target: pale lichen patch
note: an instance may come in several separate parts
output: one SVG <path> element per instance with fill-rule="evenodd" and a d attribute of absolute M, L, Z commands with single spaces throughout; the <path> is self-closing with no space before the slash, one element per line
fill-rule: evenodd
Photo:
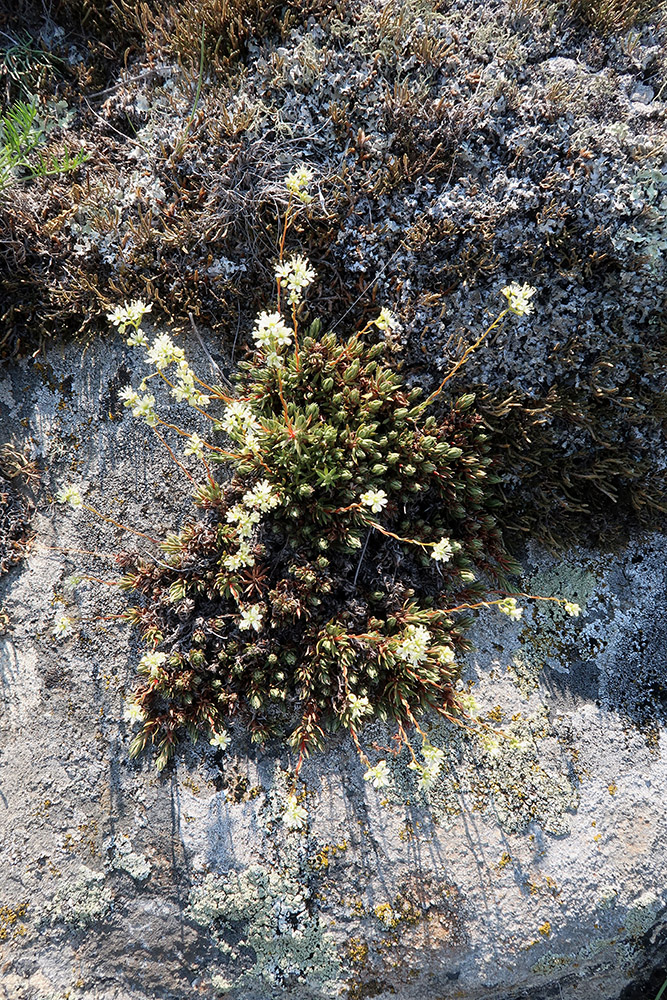
<path fill-rule="evenodd" d="M 131 840 L 127 835 L 119 834 L 107 839 L 103 845 L 107 854 L 107 867 L 111 870 L 115 869 L 124 871 L 128 874 L 137 882 L 141 883 L 146 881 L 151 873 L 151 865 L 144 855 L 136 853 L 132 848 Z"/>
<path fill-rule="evenodd" d="M 654 923 L 661 904 L 658 896 L 651 890 L 647 890 L 633 903 L 626 914 L 624 928 L 627 935 L 635 940 L 642 937 L 650 930 Z"/>
<path fill-rule="evenodd" d="M 562 605 L 551 601 L 538 601 L 532 605 L 519 638 L 521 647 L 513 657 L 508 671 L 523 695 L 527 697 L 539 687 L 540 674 L 547 664 L 558 672 L 568 673 L 573 661 L 581 658 L 582 651 L 594 656 L 598 650 L 588 640 L 582 644 L 582 630 L 573 619 L 568 616 Z M 577 603 L 584 609 L 599 592 L 604 573 L 601 566 L 588 568 L 565 559 L 525 579 L 523 585 L 529 593 L 556 597 Z"/>
<path fill-rule="evenodd" d="M 313 893 L 296 870 L 264 867 L 256 864 L 241 872 L 210 873 L 192 890 L 187 914 L 195 923 L 208 928 L 220 952 L 224 966 L 219 973 L 223 980 L 233 982 L 236 989 L 252 989 L 261 983 L 283 985 L 292 982 L 316 986 L 326 995 L 338 978 L 340 964 L 331 935 L 323 930 L 314 907 Z"/>
<path fill-rule="evenodd" d="M 105 917 L 112 907 L 114 897 L 110 887 L 105 884 L 105 877 L 103 873 L 94 871 L 84 866 L 71 878 L 65 878 L 50 901 L 44 904 L 38 921 L 42 923 L 64 923 L 70 926 L 84 928 Z"/>
<path fill-rule="evenodd" d="M 522 695 L 527 698 L 539 687 L 539 676 L 542 666 L 522 651 L 514 655 L 507 667 L 507 671 L 510 676 Z"/>
<path fill-rule="evenodd" d="M 427 794 L 434 816 L 441 821 L 461 810 L 461 802 L 465 801 L 481 812 L 492 807 L 504 832 L 518 833 L 535 820 L 548 832 L 562 834 L 569 831 L 568 813 L 576 810 L 579 800 L 570 765 L 556 739 L 557 734 L 544 706 L 525 717 L 519 713 L 502 729 L 506 736 L 486 741 L 472 737 L 460 738 L 458 760 L 449 745 L 450 766 L 443 771 Z M 544 753 L 548 751 L 548 764 Z"/>
<path fill-rule="evenodd" d="M 546 951 L 532 967 L 532 973 L 542 976 L 550 975 L 559 969 L 571 967 L 578 969 L 580 975 L 585 975 L 588 968 L 594 961 L 597 966 L 602 962 L 608 966 L 617 968 L 623 976 L 630 976 L 641 962 L 643 951 L 641 940 L 654 925 L 661 906 L 661 899 L 651 890 L 644 891 L 627 909 L 623 923 L 619 928 L 618 893 L 613 887 L 603 887 L 602 897 L 595 908 L 601 920 L 596 926 L 606 925 L 608 934 L 595 936 L 582 947 L 567 953 Z"/>

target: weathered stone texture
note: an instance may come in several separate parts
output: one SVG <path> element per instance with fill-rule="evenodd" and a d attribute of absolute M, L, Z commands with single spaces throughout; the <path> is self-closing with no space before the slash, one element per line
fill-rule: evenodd
<path fill-rule="evenodd" d="M 487 611 L 478 617 L 467 675 L 483 714 L 517 739 L 489 749 L 433 721 L 431 739 L 448 752 L 448 768 L 429 793 L 420 793 L 403 756 L 393 764 L 394 788 L 375 793 L 362 779 L 363 769 L 347 740 L 340 736 L 303 768 L 300 789 L 309 816 L 306 832 L 287 832 L 281 822 L 291 759 L 277 743 L 258 751 L 239 732 L 224 759 L 207 745 L 184 749 L 173 772 L 157 777 L 149 759 L 127 760 L 130 730 L 121 710 L 137 655 L 128 629 L 107 617 L 123 609 L 121 594 L 88 577 L 113 578 L 112 552 L 128 542 L 116 528 L 49 501 L 60 486 L 75 479 L 88 502 L 143 531 L 173 529 L 188 509 L 187 488 L 166 453 L 114 403 L 112 392 L 131 353 L 122 343 L 110 341 L 81 353 L 74 346 L 48 355 L 48 380 L 32 361 L 5 370 L 0 405 L 3 429 L 25 426 L 45 467 L 34 541 L 27 561 L 2 579 L 0 596 L 10 624 L 1 639 L 0 874 L 0 996 L 20 1000 L 229 997 L 252 998 L 396 997 L 402 1000 L 509 1000 L 514 997 L 611 1000 L 664 949 L 667 855 L 665 738 L 659 715 L 664 689 L 664 612 L 667 544 L 661 535 L 638 538 L 613 555 L 581 551 L 556 559 L 532 547 L 524 555 L 527 589 L 573 598 L 585 606 L 586 616 L 574 621 L 548 606 L 536 606 L 518 624 Z M 77 632 L 64 640 L 50 634 L 57 614 L 72 614 Z M 390 734 L 374 725 L 364 735 L 385 744 Z M 206 366 L 193 341 L 187 355 Z"/>

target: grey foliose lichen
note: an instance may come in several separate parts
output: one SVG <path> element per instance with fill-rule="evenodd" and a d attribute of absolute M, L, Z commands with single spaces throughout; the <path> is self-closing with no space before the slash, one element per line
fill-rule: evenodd
<path fill-rule="evenodd" d="M 317 996 L 334 996 L 338 988 L 339 963 L 331 937 L 323 931 L 313 907 L 312 892 L 292 871 L 266 868 L 256 864 L 242 872 L 209 873 L 192 891 L 186 915 L 198 925 L 208 928 L 222 956 L 222 969 L 214 975 L 216 989 L 227 993 L 240 991 L 245 998 L 256 988 L 270 985 L 287 986 L 314 991 Z"/>
<path fill-rule="evenodd" d="M 85 866 L 80 869 L 72 878 L 63 878 L 51 900 L 44 905 L 38 919 L 38 923 L 63 923 L 72 927 L 84 928 L 103 918 L 113 906 L 113 894 L 109 886 L 105 885 L 105 877 L 103 873 L 93 871 Z"/>
<path fill-rule="evenodd" d="M 151 865 L 144 856 L 133 851 L 131 842 L 129 837 L 123 834 L 119 834 L 107 839 L 104 844 L 108 859 L 107 868 L 124 871 L 132 877 L 136 882 L 143 883 L 148 879 L 151 873 Z"/>
<path fill-rule="evenodd" d="M 632 212 L 632 220 L 619 227 L 613 239 L 614 248 L 619 251 L 631 247 L 639 257 L 638 266 L 646 268 L 649 272 L 657 274 L 664 266 L 664 261 L 667 254 L 667 173 L 664 166 L 660 169 L 649 166 L 637 171 L 629 195 Z"/>

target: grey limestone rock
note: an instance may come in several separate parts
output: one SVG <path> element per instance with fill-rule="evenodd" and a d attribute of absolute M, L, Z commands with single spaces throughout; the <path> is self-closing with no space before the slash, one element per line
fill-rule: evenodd
<path fill-rule="evenodd" d="M 123 711 L 139 655 L 134 634 L 116 618 L 126 605 L 114 587 L 114 552 L 151 544 L 91 515 L 53 502 L 59 488 L 74 482 L 91 505 L 140 531 L 161 536 L 182 524 L 191 508 L 190 485 L 146 426 L 133 422 L 118 395 L 135 374 L 136 355 L 109 331 L 86 345 L 61 344 L 0 370 L 0 440 L 28 441 L 43 473 L 29 556 L 0 578 L 0 1000 L 327 1000 L 639 1000 L 629 992 L 667 962 L 666 665 L 667 537 L 639 531 L 610 551 L 579 548 L 556 557 L 528 542 L 522 554 L 526 591 L 576 600 L 585 613 L 573 620 L 549 603 L 528 605 L 520 622 L 483 610 L 475 624 L 464 678 L 483 718 L 512 739 L 480 742 L 429 718 L 429 736 L 447 763 L 429 791 L 419 790 L 406 753 L 391 761 L 392 786 L 374 791 L 349 740 L 338 734 L 303 766 L 298 785 L 305 827 L 292 831 L 284 821 L 292 756 L 278 740 L 260 749 L 238 730 L 224 754 L 205 742 L 183 747 L 172 769 L 158 775 L 149 756 L 128 759 L 133 727 Z M 326 251 L 328 323 L 338 306 L 335 289 L 348 283 L 353 306 L 370 290 L 405 321 L 395 359 L 409 382 L 431 389 L 493 312 L 500 288 L 513 279 L 538 285 L 536 313 L 498 331 L 469 362 L 470 383 L 541 405 L 565 386 L 565 416 L 577 392 L 606 405 L 601 444 L 589 434 L 590 407 L 576 423 L 557 414 L 559 455 L 590 455 L 616 432 L 621 455 L 664 473 L 664 430 L 650 408 L 664 388 L 664 322 L 667 197 L 664 33 L 650 25 L 606 39 L 555 15 L 562 4 L 524 0 L 430 4 L 407 0 L 352 0 L 348 18 L 335 12 L 325 25 L 284 21 L 284 37 L 249 41 L 245 68 L 231 81 L 203 85 L 199 107 L 203 138 L 165 172 L 165 161 L 193 107 L 178 65 L 159 60 L 104 92 L 93 134 L 107 152 L 72 209 L 49 215 L 64 256 L 48 290 L 77 303 L 76 260 L 104 277 L 100 300 L 137 268 L 156 274 L 162 255 L 175 284 L 196 279 L 209 304 L 238 286 L 240 302 L 271 273 L 262 205 L 276 203 L 286 171 L 303 162 L 314 170 L 313 226 L 335 219 Z M 234 298 L 216 333 L 178 339 L 197 371 L 229 374 L 248 334 Z M 171 231 L 164 201 L 186 175 L 211 216 L 191 215 L 183 248 Z M 153 242 L 138 240 L 144 221 L 164 209 L 167 223 Z M 374 722 L 364 737 L 384 747 L 393 734 Z M 64 616 L 72 628 L 54 636 L 54 624 Z M 132 138 L 113 124 L 134 121 Z"/>
<path fill-rule="evenodd" d="M 73 346 L 49 353 L 46 384 L 33 361 L 6 367 L 2 397 L 3 428 L 24 424 L 46 470 L 30 554 L 2 580 L 1 600 L 10 623 L 1 640 L 0 873 L 0 995 L 14 1000 L 226 997 L 253 998 L 398 997 L 402 1000 L 549 997 L 612 1000 L 664 950 L 666 847 L 664 689 L 666 540 L 660 535 L 639 536 L 614 554 L 580 550 L 557 559 L 532 546 L 524 554 L 527 590 L 577 599 L 586 614 L 575 621 L 548 604 L 527 608 L 520 623 L 483 611 L 475 626 L 466 677 L 483 715 L 511 734 L 512 743 L 483 745 L 430 720 L 430 739 L 446 752 L 447 766 L 429 792 L 420 791 L 403 755 L 392 762 L 393 787 L 373 791 L 351 746 L 341 735 L 303 767 L 299 788 L 308 823 L 299 831 L 283 824 L 290 757 L 278 743 L 259 750 L 238 733 L 222 759 L 209 745 L 184 748 L 173 771 L 157 776 L 149 759 L 128 761 L 131 726 L 122 713 L 137 654 L 127 628 L 106 617 L 122 610 L 122 597 L 91 577 L 112 578 L 111 554 L 125 542 L 116 527 L 49 501 L 62 485 L 76 480 L 89 502 L 143 531 L 174 529 L 189 508 L 188 490 L 167 456 L 112 398 L 132 363 L 129 347 L 112 339 L 81 351 Z M 52 622 L 62 613 L 73 618 L 73 634 L 56 639 Z M 194 339 L 186 351 L 204 369 L 210 362 Z M 375 723 L 365 735 L 383 745 L 391 735 Z"/>

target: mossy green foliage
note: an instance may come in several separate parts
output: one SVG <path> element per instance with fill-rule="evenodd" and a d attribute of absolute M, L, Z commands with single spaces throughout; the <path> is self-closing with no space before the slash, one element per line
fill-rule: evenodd
<path fill-rule="evenodd" d="M 622 343 L 601 346 L 588 386 L 582 388 L 579 371 L 564 376 L 542 397 L 515 390 L 491 390 L 474 384 L 500 475 L 507 484 L 502 519 L 509 540 L 534 536 L 554 549 L 585 539 L 609 549 L 624 542 L 632 525 L 655 526 L 663 523 L 667 505 L 667 476 L 657 448 L 648 444 L 660 440 L 667 411 L 667 395 L 653 382 L 652 367 L 662 364 L 662 352 L 644 346 Z M 603 391 L 598 383 L 602 372 L 608 379 Z M 616 370 L 625 373 L 626 383 L 615 377 Z M 572 447 L 564 443 L 570 440 L 577 441 Z M 665 327 L 663 322 L 653 324 L 656 328 Z"/>
<path fill-rule="evenodd" d="M 63 60 L 43 47 L 26 30 L 20 30 L 13 34 L 1 36 L 5 44 L 0 47 L 0 85 L 4 92 L 4 105 L 8 106 L 14 101 L 20 99 L 28 99 L 36 93 L 46 91 L 62 74 L 61 68 L 64 64 Z"/>
<path fill-rule="evenodd" d="M 457 706 L 455 653 L 465 650 L 466 612 L 448 610 L 484 599 L 486 587 L 473 580 L 473 572 L 498 583 L 516 567 L 504 549 L 493 513 L 499 498 L 481 422 L 468 396 L 428 416 L 418 389 L 407 392 L 399 376 L 380 361 L 384 346 L 355 336 L 342 343 L 331 333 L 320 337 L 317 321 L 299 347 L 270 365 L 260 350 L 240 366 L 237 388 L 256 437 L 255 450 L 242 445 L 244 431 L 238 431 L 237 475 L 223 487 L 211 479 L 197 494 L 202 517 L 168 540 L 169 567 L 146 561 L 129 568 L 123 585 L 144 599 L 130 614 L 147 641 L 169 659 L 139 684 L 135 698 L 147 718 L 132 747 L 136 753 L 150 742 L 160 745 L 159 765 L 164 765 L 181 732 L 216 728 L 239 715 L 257 740 L 282 729 L 290 715 L 291 742 L 303 753 L 321 742 L 326 730 L 342 725 L 353 727 L 370 712 L 406 728 L 429 707 L 451 716 Z M 248 565 L 230 569 L 239 550 L 236 522 L 254 483 L 267 482 L 280 502 L 265 514 L 248 550 Z M 402 655 L 402 643 L 417 632 L 429 650 L 413 658 Z M 367 490 L 386 494 L 386 506 L 376 515 L 359 499 Z M 255 632 L 238 618 L 244 605 L 261 609 L 261 624 Z M 451 558 L 441 563 L 430 557 L 433 545 L 444 537 L 452 540 Z M 367 699 L 370 707 L 359 714 L 354 699 Z"/>
<path fill-rule="evenodd" d="M 180 0 L 168 7 L 164 15 L 158 4 L 155 21 L 155 29 L 162 46 L 185 62 L 195 66 L 199 65 L 202 28 L 204 36 L 204 65 L 218 76 L 225 76 L 233 66 L 246 55 L 249 42 L 280 33 L 281 25 L 287 26 L 294 15 L 301 21 L 317 8 L 317 2 L 293 0 L 285 4 L 282 0 L 237 0 L 233 4 L 223 0 Z"/>
<path fill-rule="evenodd" d="M 204 66 L 216 76 L 223 76 L 246 55 L 249 42 L 285 32 L 294 21 L 302 23 L 314 14 L 323 15 L 328 5 L 320 0 L 181 0 L 165 5 L 154 0 L 63 0 L 49 17 L 71 39 L 86 49 L 85 65 L 75 71 L 81 85 L 94 88 L 108 82 L 110 74 L 124 64 L 129 56 L 141 51 L 147 55 L 161 54 L 174 56 L 193 69 L 199 67 L 202 30 L 204 34 Z M 48 84 L 56 66 L 64 68 L 65 62 L 32 37 L 45 18 L 40 5 L 32 0 L 19 0 L 10 18 L 11 35 L 7 36 L 6 73 L 2 72 L 0 59 L 0 77 L 7 74 L 16 86 L 23 87 L 27 78 Z"/>
<path fill-rule="evenodd" d="M 515 13 L 529 17 L 552 11 L 565 18 L 574 18 L 575 22 L 603 35 L 619 34 L 633 28 L 643 26 L 647 21 L 658 22 L 667 15 L 667 4 L 662 0 L 556 0 L 556 4 L 548 0 L 511 0 L 511 7 Z"/>

